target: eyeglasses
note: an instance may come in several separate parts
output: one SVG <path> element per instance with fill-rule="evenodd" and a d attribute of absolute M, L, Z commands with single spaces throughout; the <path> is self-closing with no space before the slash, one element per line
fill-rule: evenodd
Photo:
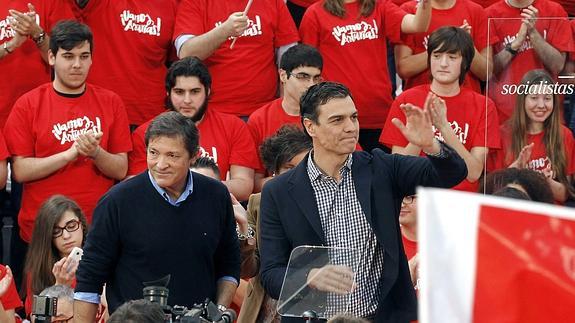
<path fill-rule="evenodd" d="M 407 205 L 411 204 L 416 200 L 417 196 L 418 195 L 411 195 L 409 196 L 405 196 L 403 199 L 402 203 Z"/>
<path fill-rule="evenodd" d="M 71 220 L 66 223 L 64 227 L 62 227 L 54 226 L 53 233 L 53 238 L 57 238 L 61 236 L 65 230 L 70 233 L 78 230 L 80 226 L 80 221 L 78 220 Z"/>
<path fill-rule="evenodd" d="M 317 75 L 313 76 L 309 74 L 301 72 L 302 73 L 291 73 L 289 74 L 297 79 L 297 80 L 309 82 L 311 80 L 313 80 L 314 83 L 319 83 L 323 81 L 323 77 L 321 75 Z"/>

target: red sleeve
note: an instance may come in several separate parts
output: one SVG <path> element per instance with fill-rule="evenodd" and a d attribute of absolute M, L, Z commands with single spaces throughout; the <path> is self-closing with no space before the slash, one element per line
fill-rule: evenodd
<path fill-rule="evenodd" d="M 114 118 L 112 126 L 110 128 L 109 142 L 108 143 L 107 151 L 114 154 L 128 152 L 132 150 L 132 143 L 130 139 L 131 138 L 129 128 L 129 124 L 126 110 L 122 101 L 119 96 L 115 95 L 113 99 L 114 111 Z"/>
<path fill-rule="evenodd" d="M 198 36 L 203 34 L 210 30 L 205 24 L 204 18 L 206 17 L 205 8 L 205 0 L 182 0 L 178 7 L 173 36 L 174 41 L 181 35 L 186 34 Z"/>
<path fill-rule="evenodd" d="M 316 48 L 319 48 L 320 32 L 320 28 L 318 22 L 316 11 L 312 9 L 317 7 L 314 6 L 307 10 L 304 15 L 302 19 L 300 24 L 299 31 L 302 43 L 307 44 Z"/>
<path fill-rule="evenodd" d="M 230 153 L 229 164 L 230 166 L 235 165 L 242 166 L 254 169 L 258 169 L 260 166 L 258 156 L 252 136 L 246 124 L 238 118 L 236 123 L 230 126 L 234 127 L 232 139 L 233 137 L 232 149 Z"/>
<path fill-rule="evenodd" d="M 0 301 L 5 310 L 9 310 L 17 308 L 22 307 L 22 302 L 19 297 L 18 293 L 15 286 L 13 278 L 5 294 L 1 298 L 0 296 Z M 0 279 L 4 278 L 6 274 L 6 267 L 0 264 L 0 270 L 1 272 Z"/>
<path fill-rule="evenodd" d="M 570 30 L 570 24 L 568 19 L 551 19 L 553 25 L 555 25 L 554 32 L 549 32 L 546 36 L 549 43 L 558 50 L 562 52 L 570 52 L 574 50 L 573 41 L 573 34 L 565 31 Z M 561 6 L 557 5 L 556 9 L 554 14 L 550 15 L 552 17 L 568 17 L 565 11 Z"/>
<path fill-rule="evenodd" d="M 484 146 L 490 148 L 497 149 L 501 148 L 500 132 L 499 127 L 499 123 L 496 109 L 492 99 L 488 99 L 487 108 L 487 114 L 483 113 L 481 114 L 481 118 L 478 122 L 478 129 L 472 143 L 472 147 L 477 147 Z M 480 95 L 481 101 L 483 101 L 484 97 Z M 487 143 L 485 140 L 487 137 Z"/>
<path fill-rule="evenodd" d="M 489 41 L 489 45 L 495 45 L 499 40 L 497 36 L 493 37 L 493 36 L 488 39 L 488 18 L 485 10 L 478 5 L 470 2 L 469 5 L 472 12 L 470 14 L 473 20 L 470 22 L 472 29 L 472 35 L 474 43 L 478 51 L 480 52 L 487 47 Z"/>
<path fill-rule="evenodd" d="M 32 124 L 32 120 L 29 110 L 31 106 L 28 95 L 17 100 L 8 118 L 3 131 L 8 149 L 12 156 L 16 156 L 29 157 L 34 155 L 34 134 L 31 128 Z"/>
<path fill-rule="evenodd" d="M 9 152 L 3 135 L 0 132 L 0 160 L 4 160 L 8 159 L 9 156 L 10 158 L 10 154 Z"/>
<path fill-rule="evenodd" d="M 132 134 L 132 142 L 133 148 L 129 155 L 128 176 L 136 175 L 142 172 L 147 169 L 146 149 L 145 144 L 145 132 L 148 126 L 148 123 L 145 123 L 137 128 Z"/>
<path fill-rule="evenodd" d="M 43 27 L 46 33 L 49 33 L 54 25 L 61 20 L 76 20 L 75 8 L 77 8 L 75 1 L 52 0 L 48 6 L 47 4 L 47 10 L 44 14 L 46 15 L 43 20 L 46 24 L 40 27 Z M 34 4 L 31 0 L 30 2 Z"/>
<path fill-rule="evenodd" d="M 572 133 L 570 129 L 564 126 L 562 126 L 566 156 L 567 164 L 567 176 L 575 174 L 575 141 Z"/>
<path fill-rule="evenodd" d="M 401 24 L 405 15 L 408 14 L 400 8 L 394 3 L 388 0 L 380 2 L 383 7 L 381 11 L 383 24 L 384 24 L 385 32 L 386 37 L 393 43 L 397 43 L 401 41 Z"/>
<path fill-rule="evenodd" d="M 299 42 L 299 36 L 298 31 L 284 1 L 285 0 L 276 0 L 276 5 L 278 9 L 277 14 L 276 29 L 274 33 L 274 47 L 276 48 L 293 43 Z"/>
<path fill-rule="evenodd" d="M 403 103 L 403 97 L 401 96 L 394 100 L 389 112 L 384 126 L 380 136 L 379 141 L 386 146 L 390 148 L 394 146 L 398 146 L 403 147 L 407 146 L 408 141 L 403 135 L 400 131 L 391 121 L 393 118 L 397 118 L 405 124 L 405 116 L 403 112 L 399 107 L 400 103 Z"/>

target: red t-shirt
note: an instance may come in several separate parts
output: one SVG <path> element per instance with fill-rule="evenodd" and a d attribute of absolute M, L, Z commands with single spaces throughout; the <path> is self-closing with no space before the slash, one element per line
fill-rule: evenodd
<path fill-rule="evenodd" d="M 22 302 L 19 296 L 13 278 L 9 285 L 8 289 L 4 295 L 0 297 L 0 302 L 5 310 L 9 310 L 17 308 L 22 307 Z M 6 267 L 0 264 L 0 280 L 4 278 L 6 274 Z"/>
<path fill-rule="evenodd" d="M 553 1 L 560 4 L 568 14 L 570 16 L 575 16 L 575 1 L 571 0 L 551 0 Z"/>
<path fill-rule="evenodd" d="M 2 133 L 0 133 L 0 160 L 4 160 L 8 159 L 9 156 L 10 158 L 10 154 L 9 152 L 6 144 L 5 139 Z"/>
<path fill-rule="evenodd" d="M 460 94 L 452 97 L 441 97 L 446 101 L 447 111 L 447 118 L 460 141 L 469 152 L 474 147 L 487 147 L 491 149 L 500 149 L 500 141 L 497 114 L 494 104 L 490 99 L 486 101 L 486 97 L 469 89 L 461 88 Z M 426 97 L 430 90 L 430 85 L 421 85 L 403 92 L 394 102 L 379 140 L 388 147 L 397 146 L 403 147 L 407 146 L 408 142 L 398 128 L 390 122 L 394 117 L 405 123 L 405 116 L 399 105 L 403 103 L 411 103 L 419 107 L 423 106 Z M 478 182 L 472 183 L 465 180 L 453 189 L 473 192 L 477 192 Z M 435 136 L 438 140 L 443 141 L 441 134 L 435 127 Z"/>
<path fill-rule="evenodd" d="M 212 76 L 212 82 L 210 101 L 210 108 L 220 112 L 246 116 L 276 97 L 277 83 L 277 67 L 275 61 L 275 49 L 299 40 L 297 29 L 283 0 L 260 0 L 254 1 L 248 13 L 249 23 L 248 27 L 236 42 L 233 49 L 230 49 L 231 39 L 226 40 L 214 53 L 204 60 L 209 69 Z M 210 31 L 217 25 L 226 21 L 232 12 L 241 12 L 245 9 L 246 1 L 228 0 L 182 0 L 178 12 L 174 36 L 174 40 L 181 35 L 191 35 L 198 36 Z"/>
<path fill-rule="evenodd" d="M 487 17 L 482 7 L 468 0 L 457 0 L 452 8 L 443 10 L 439 9 L 432 9 L 432 18 L 427 32 L 412 34 L 402 34 L 402 42 L 412 50 L 414 55 L 427 51 L 427 45 L 430 34 L 437 29 L 444 26 L 462 26 L 465 19 L 472 28 L 471 33 L 474 43 L 476 49 L 480 52 L 486 48 L 488 44 L 487 33 Z M 411 88 L 418 85 L 431 83 L 428 69 L 408 79 L 404 80 L 404 90 Z M 480 80 L 469 71 L 466 76 L 463 86 L 468 87 L 480 93 L 481 91 Z M 409 13 L 415 14 L 417 7 L 417 1 L 410 1 L 401 6 L 402 9 Z M 492 46 L 497 42 L 497 38 L 493 38 L 489 41 Z"/>
<path fill-rule="evenodd" d="M 221 180 L 225 180 L 231 165 L 237 165 L 255 169 L 259 166 L 257 154 L 253 140 L 247 125 L 238 117 L 213 111 L 208 108 L 201 122 L 197 125 L 200 136 L 200 147 L 199 156 L 211 157 L 217 163 L 221 176 Z M 132 139 L 134 148 L 129 157 L 129 175 L 135 175 L 147 169 L 145 141 L 145 134 L 152 120 L 150 120 L 136 129 L 132 134 Z"/>
<path fill-rule="evenodd" d="M 489 154 L 487 169 L 491 171 L 508 167 L 515 159 L 513 156 L 506 157 L 512 146 L 511 130 L 507 123 L 501 126 L 502 149 Z M 534 143 L 534 145 L 529 162 L 527 163 L 527 167 L 532 170 L 541 171 L 551 163 L 545 149 L 545 145 L 543 139 L 545 133 L 544 131 L 538 134 L 527 136 L 526 144 Z M 575 142 L 571 130 L 564 126 L 561 127 L 567 163 L 567 176 L 571 175 L 575 173 L 575 164 L 574 160 L 575 146 Z"/>
<path fill-rule="evenodd" d="M 101 131 L 103 135 L 99 145 L 111 154 L 129 152 L 132 148 L 126 111 L 120 98 L 112 92 L 99 87 L 88 84 L 85 93 L 78 98 L 67 98 L 57 94 L 54 90 L 51 83 L 47 83 L 27 93 L 16 102 L 4 129 L 4 134 L 9 151 L 15 156 L 44 158 L 66 150 L 72 145 L 80 133 L 90 130 Z M 45 178 L 24 183 L 21 209 L 18 216 L 21 236 L 26 243 L 30 241 L 37 210 L 46 199 L 55 194 L 61 194 L 69 197 L 77 202 L 91 223 L 92 212 L 99 198 L 114 184 L 114 180 L 101 173 L 91 159 L 81 156 Z"/>
<path fill-rule="evenodd" d="M 417 249 L 417 241 L 413 241 L 408 239 L 402 234 L 402 240 L 404 248 L 404 251 L 408 261 L 416 255 L 418 250 Z"/>
<path fill-rule="evenodd" d="M 318 48 L 322 55 L 324 63 L 322 74 L 327 80 L 343 83 L 350 89 L 357 109 L 361 128 L 371 129 L 382 128 L 392 102 L 392 92 L 387 63 L 387 50 L 386 39 L 396 42 L 400 41 L 401 22 L 406 13 L 390 1 L 378 1 L 374 10 L 368 17 L 361 17 L 359 2 L 345 3 L 346 15 L 342 18 L 332 15 L 324 9 L 321 1 L 308 8 L 303 17 L 300 27 L 302 42 Z"/>
<path fill-rule="evenodd" d="M 515 103 L 515 94 L 510 94 L 506 88 L 510 85 L 518 84 L 525 73 L 531 70 L 545 68 L 528 39 L 506 68 L 498 74 L 494 75 L 493 81 L 488 84 L 489 96 L 495 103 L 498 109 L 500 123 L 504 122 L 512 115 Z M 569 52 L 574 49 L 572 35 L 569 31 L 570 27 L 567 19 L 537 19 L 535 27 L 546 41 L 561 52 Z M 500 39 L 494 47 L 494 55 L 502 50 L 506 45 L 514 40 L 521 24 L 521 19 L 491 19 L 490 24 L 490 36 Z M 510 6 L 503 0 L 485 9 L 489 18 L 521 18 L 519 9 Z M 562 7 L 554 2 L 546 0 L 535 0 L 532 5 L 539 10 L 538 17 L 568 17 Z"/>
<path fill-rule="evenodd" d="M 316 2 L 321 1 L 319 0 L 289 0 L 287 1 L 295 4 L 301 7 L 308 8 L 308 7 Z"/>
<path fill-rule="evenodd" d="M 505 1 L 503 0 L 471 0 L 474 2 L 480 5 L 484 8 L 486 8 L 499 1 Z"/>
<path fill-rule="evenodd" d="M 164 81 L 167 70 L 166 63 L 170 51 L 173 47 L 172 39 L 177 7 L 177 0 L 152 0 L 144 1 L 122 0 L 99 0 L 90 2 L 83 10 L 75 6 L 76 14 L 80 20 L 90 26 L 94 35 L 94 41 L 93 64 L 90 71 L 88 81 L 113 91 L 120 95 L 126 106 L 130 124 L 141 124 L 154 117 L 164 111 L 163 105 L 166 94 L 164 85 Z"/>
<path fill-rule="evenodd" d="M 0 80 L 0 128 L 3 127 L 15 101 L 23 94 L 40 85 L 50 81 L 50 70 L 48 65 L 44 62 L 36 45 L 32 40 L 29 39 L 12 53 L 4 56 L 0 61 L 0 70 L 3 76 Z M 58 21 L 62 19 L 73 19 L 74 16 L 71 9 L 66 1 L 52 0 L 38 0 L 34 1 L 24 0 L 2 0 L 0 4 L 0 36 L 0 45 L 12 39 L 15 32 L 8 24 L 9 9 L 14 9 L 24 13 L 28 11 L 27 3 L 32 2 L 35 7 L 37 15 L 36 20 L 47 34 Z"/>
<path fill-rule="evenodd" d="M 301 116 L 293 116 L 289 115 L 283 110 L 282 105 L 283 98 L 279 98 L 263 106 L 250 115 L 250 117 L 247 122 L 248 128 L 249 128 L 254 139 L 255 145 L 259 155 L 259 148 L 265 139 L 274 135 L 281 126 L 288 124 L 293 124 L 297 125 L 301 128 Z M 260 173 L 266 173 L 260 157 L 260 167 L 256 170 Z"/>

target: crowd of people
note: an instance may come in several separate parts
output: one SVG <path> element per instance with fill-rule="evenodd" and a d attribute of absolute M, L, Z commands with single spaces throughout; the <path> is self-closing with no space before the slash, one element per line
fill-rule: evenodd
<path fill-rule="evenodd" d="M 569 0 L 258 0 L 241 2 L 229 0 L 0 0 L 0 63 L 0 184 L 10 197 L 8 212 L 14 219 L 8 266 L 0 266 L 0 323 L 32 319 L 34 295 L 55 295 L 62 303 L 52 321 L 96 322 L 155 321 L 159 309 L 141 301 L 143 286 L 162 279 L 169 290 L 168 304 L 191 307 L 209 298 L 224 312 L 229 306 L 239 313 L 238 322 L 278 322 L 277 304 L 292 250 L 305 244 L 362 251 L 359 266 L 351 271 L 345 255 L 299 276 L 306 297 L 324 297 L 332 314 L 344 314 L 374 322 L 406 322 L 417 319 L 418 258 L 416 186 L 433 186 L 569 206 L 574 201 L 575 45 L 575 8 Z M 84 249 L 81 262 L 70 254 L 74 248 Z M 332 294 L 347 295 L 347 304 L 341 304 Z M 336 317 L 333 322 L 352 322 L 354 318 Z"/>

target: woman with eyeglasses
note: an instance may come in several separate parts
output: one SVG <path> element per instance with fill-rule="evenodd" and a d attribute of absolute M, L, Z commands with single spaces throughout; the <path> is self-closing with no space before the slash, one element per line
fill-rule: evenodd
<path fill-rule="evenodd" d="M 26 315 L 30 315 L 32 307 L 33 295 L 39 295 L 45 288 L 55 285 L 66 285 L 73 288 L 75 284 L 75 273 L 79 263 L 67 258 L 74 247 L 82 247 L 87 233 L 87 220 L 81 209 L 73 200 L 61 195 L 55 195 L 44 202 L 37 214 L 34 229 L 26 258 L 24 273 L 26 278 L 26 298 L 25 305 Z"/>

